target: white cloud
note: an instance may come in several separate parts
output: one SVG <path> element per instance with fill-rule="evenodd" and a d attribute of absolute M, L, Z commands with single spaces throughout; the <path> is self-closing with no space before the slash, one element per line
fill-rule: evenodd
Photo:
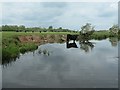
<path fill-rule="evenodd" d="M 112 8 L 113 8 L 117 9 L 118 7 L 118 3 L 114 3 L 109 6 Z"/>
<path fill-rule="evenodd" d="M 2 4 L 0 2 L 0 24 L 2 24 Z"/>
<path fill-rule="evenodd" d="M 0 2 L 119 2 L 119 0 L 1 0 Z"/>
<path fill-rule="evenodd" d="M 60 25 L 64 27 L 75 29 L 77 29 L 77 30 L 81 28 L 79 27 L 88 22 L 93 24 L 98 29 L 107 29 L 112 25 L 117 23 L 117 9 L 112 9 L 107 7 L 111 5 L 112 4 L 104 3 L 76 3 L 72 4 L 74 3 L 69 3 L 69 4 L 68 8 L 67 8 L 65 13 L 61 16 L 57 17 L 58 19 L 58 25 Z"/>
<path fill-rule="evenodd" d="M 64 3 L 66 2 L 50 3 L 46 2 L 38 3 L 26 3 L 20 2 L 22 3 L 3 3 L 3 24 L 23 24 L 27 26 L 36 26 L 49 27 L 47 26 L 52 25 L 55 27 L 59 27 L 61 26 L 65 28 L 74 29 L 78 30 L 82 25 L 88 22 L 93 23 L 91 24 L 95 25 L 96 29 L 107 29 L 113 25 L 113 24 L 117 24 L 118 20 L 117 21 L 118 17 L 117 18 L 118 12 L 117 3 L 115 2 L 116 3 L 96 2 L 73 2 L 75 3 L 71 2 Z"/>

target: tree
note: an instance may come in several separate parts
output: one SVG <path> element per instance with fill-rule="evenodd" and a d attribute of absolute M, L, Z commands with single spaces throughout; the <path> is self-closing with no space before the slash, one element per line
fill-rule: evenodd
<path fill-rule="evenodd" d="M 59 27 L 59 29 L 62 29 L 62 27 Z"/>
<path fill-rule="evenodd" d="M 7 25 L 3 25 L 2 27 L 2 31 L 8 31 L 9 30 L 9 26 Z"/>
<path fill-rule="evenodd" d="M 48 29 L 48 31 L 53 32 L 53 26 L 49 26 Z"/>
<path fill-rule="evenodd" d="M 119 30 L 120 30 L 118 25 L 114 25 L 108 30 L 110 30 L 110 34 L 113 35 L 118 35 Z"/>
<path fill-rule="evenodd" d="M 18 31 L 18 26 L 16 24 L 14 27 L 15 32 L 17 29 Z"/>
<path fill-rule="evenodd" d="M 89 23 L 86 23 L 86 25 L 82 26 L 81 29 L 79 38 L 80 42 L 84 42 L 86 41 L 89 42 L 87 41 L 91 38 L 90 37 L 94 32 L 95 31 L 93 26 Z"/>
<path fill-rule="evenodd" d="M 92 31 L 94 31 L 94 27 L 90 25 L 92 24 L 89 23 L 85 23 L 87 24 L 81 27 L 81 32 L 80 30 L 81 34 L 83 34 L 88 33 Z"/>
<path fill-rule="evenodd" d="M 21 31 L 25 30 L 25 26 L 24 25 L 20 25 L 19 27 L 19 31 Z"/>
<path fill-rule="evenodd" d="M 53 29 L 52 25 L 51 27 L 50 25 L 48 29 Z"/>
<path fill-rule="evenodd" d="M 2 30 L 2 26 L 0 26 L 0 33 Z"/>

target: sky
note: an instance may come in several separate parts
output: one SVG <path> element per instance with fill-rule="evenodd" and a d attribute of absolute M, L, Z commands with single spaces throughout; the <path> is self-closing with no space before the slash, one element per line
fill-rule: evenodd
<path fill-rule="evenodd" d="M 108 29 L 113 25 L 118 23 L 118 2 L 3 2 L 2 5 L 2 25 L 6 25 L 4 24 L 11 25 L 24 25 L 27 27 L 44 27 L 49 28 L 47 27 L 52 26 L 55 28 L 63 27 L 64 28 L 75 30 L 80 30 L 81 26 L 85 25 L 87 23 L 91 23 L 95 28 L 95 30 L 104 30 Z"/>

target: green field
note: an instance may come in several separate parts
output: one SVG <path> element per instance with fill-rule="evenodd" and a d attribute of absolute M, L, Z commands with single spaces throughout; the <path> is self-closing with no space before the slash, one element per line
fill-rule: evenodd
<path fill-rule="evenodd" d="M 69 32 L 41 32 L 43 33 L 37 32 L 33 32 L 35 33 L 30 32 L 24 33 L 26 32 L 2 32 L 2 40 L 10 38 L 12 38 L 12 39 L 19 36 L 33 35 L 46 35 L 51 34 L 49 35 L 56 34 L 54 35 L 62 34 L 66 35 L 67 34 L 78 34 L 79 36 L 79 33 Z M 102 31 L 100 32 L 94 32 L 92 36 L 90 37 L 93 39 L 97 39 L 101 38 L 102 39 L 107 38 L 112 36 L 110 35 L 109 31 Z"/>

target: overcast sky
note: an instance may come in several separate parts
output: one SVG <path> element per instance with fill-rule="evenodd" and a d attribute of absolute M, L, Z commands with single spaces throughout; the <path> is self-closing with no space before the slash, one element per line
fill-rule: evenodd
<path fill-rule="evenodd" d="M 117 24 L 118 22 L 118 3 L 116 2 L 73 2 L 33 2 L 26 2 L 28 3 L 22 2 L 11 2 L 9 3 L 7 2 L 2 4 L 2 22 L 3 26 L 5 24 L 11 25 L 12 24 L 19 25 L 23 25 L 32 27 L 35 26 L 48 27 L 51 25 L 56 28 L 61 27 L 76 30 L 80 30 L 80 27 L 86 23 L 90 23 L 95 26 L 96 31 L 97 30 L 104 29 L 109 29 L 113 24 Z"/>

